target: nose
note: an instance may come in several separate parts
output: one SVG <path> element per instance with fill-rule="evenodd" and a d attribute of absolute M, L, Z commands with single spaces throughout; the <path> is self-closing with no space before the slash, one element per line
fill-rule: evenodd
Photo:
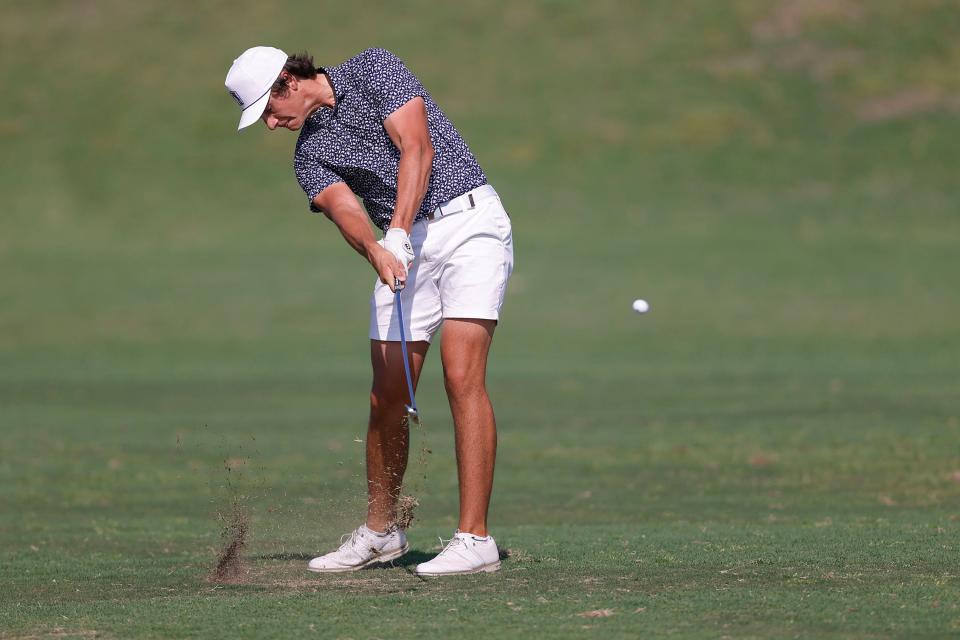
<path fill-rule="evenodd" d="M 265 123 L 268 129 L 273 130 L 277 127 L 279 120 L 272 114 L 266 114 L 264 118 Z"/>

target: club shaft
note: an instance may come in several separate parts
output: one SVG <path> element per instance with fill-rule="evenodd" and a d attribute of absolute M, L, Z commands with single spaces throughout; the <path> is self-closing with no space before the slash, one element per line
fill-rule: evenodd
<path fill-rule="evenodd" d="M 401 297 L 401 290 L 397 289 L 395 293 L 399 330 L 400 332 L 402 354 L 404 362 L 404 368 L 411 406 L 414 411 L 417 411 L 410 365 L 407 348 L 404 325 Z"/>

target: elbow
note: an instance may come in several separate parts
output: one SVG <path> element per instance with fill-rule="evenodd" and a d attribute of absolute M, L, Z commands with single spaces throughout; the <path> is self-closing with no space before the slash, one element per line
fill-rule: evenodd
<path fill-rule="evenodd" d="M 432 162 L 435 152 L 430 138 L 428 136 L 411 140 L 406 144 L 401 147 L 401 156 L 407 155 L 425 162 Z"/>
<path fill-rule="evenodd" d="M 435 155 L 435 151 L 431 141 L 427 139 L 416 144 L 414 149 L 412 149 L 416 157 L 418 157 L 422 164 L 431 165 Z"/>
<path fill-rule="evenodd" d="M 425 144 L 421 152 L 421 159 L 422 165 L 426 168 L 427 180 L 429 182 L 429 176 L 432 172 L 432 166 L 435 153 L 434 149 L 429 139 Z"/>

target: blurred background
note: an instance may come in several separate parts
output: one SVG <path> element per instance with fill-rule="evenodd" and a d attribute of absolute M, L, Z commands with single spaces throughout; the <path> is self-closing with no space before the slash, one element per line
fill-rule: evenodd
<path fill-rule="evenodd" d="M 948 0 L 797 0 L 529 2 L 164 2 L 11 0 L 0 9 L 0 212 L 0 485 L 0 535 L 15 566 L 28 538 L 43 549 L 88 538 L 84 548 L 131 552 L 159 534 L 190 557 L 191 541 L 216 544 L 212 502 L 222 489 L 222 461 L 228 458 L 272 491 L 263 503 L 287 505 L 299 519 L 311 504 L 329 504 L 337 515 L 305 533 L 302 524 L 276 524 L 276 539 L 260 533 L 260 544 L 317 546 L 352 522 L 362 499 L 362 445 L 368 388 L 367 302 L 375 276 L 324 217 L 309 213 L 292 171 L 293 134 L 254 127 L 237 134 L 238 108 L 222 86 L 229 65 L 246 47 L 263 44 L 312 53 L 320 66 L 337 64 L 369 46 L 387 47 L 402 57 L 457 126 L 502 197 L 514 223 L 516 267 L 492 354 L 490 385 L 501 426 L 501 460 L 492 517 L 503 528 L 587 521 L 640 527 L 677 518 L 740 522 L 768 516 L 770 496 L 756 492 L 757 474 L 776 479 L 788 519 L 821 518 L 822 495 L 843 496 L 852 515 L 891 506 L 946 518 L 959 495 L 960 256 L 957 182 L 960 99 L 960 7 Z M 451 431 L 436 353 L 432 355 L 418 397 L 434 448 L 423 526 L 448 533 L 457 507 Z M 653 310 L 641 317 L 630 310 L 633 298 L 649 299 Z"/>
<path fill-rule="evenodd" d="M 787 350 L 807 339 L 844 340 L 866 347 L 883 338 L 893 350 L 914 338 L 930 347 L 954 329 L 957 210 L 954 199 L 956 110 L 960 109 L 956 6 L 935 0 L 875 1 L 599 2 L 588 12 L 575 3 L 404 3 L 131 3 L 101 2 L 9 2 L 3 11 L 2 70 L 9 100 L 2 116 L 3 274 L 2 347 L 20 374 L 60 366 L 123 368 L 156 356 L 175 369 L 199 359 L 204 348 L 268 344 L 329 363 L 361 351 L 371 272 L 346 249 L 330 223 L 307 212 L 291 170 L 292 134 L 250 130 L 238 135 L 221 76 L 239 51 L 258 42 L 311 51 L 319 64 L 336 64 L 369 45 L 385 46 L 403 57 L 458 125 L 509 205 L 516 226 L 518 266 L 498 353 L 500 360 L 529 361 L 532 353 L 624 356 L 626 362 L 652 350 L 675 358 L 689 332 L 722 338 L 738 352 L 773 337 Z M 656 311 L 640 322 L 628 312 L 633 297 L 649 297 Z"/>

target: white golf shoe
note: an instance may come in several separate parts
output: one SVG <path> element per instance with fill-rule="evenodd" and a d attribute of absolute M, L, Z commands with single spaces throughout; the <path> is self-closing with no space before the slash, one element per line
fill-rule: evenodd
<path fill-rule="evenodd" d="M 423 576 L 461 575 L 485 572 L 489 573 L 499 570 L 501 565 L 499 553 L 496 543 L 491 536 L 479 537 L 472 534 L 457 531 L 455 535 L 435 558 L 416 567 L 416 574 Z"/>
<path fill-rule="evenodd" d="M 363 525 L 341 539 L 342 544 L 338 549 L 325 555 L 314 558 L 309 562 L 308 570 L 315 572 L 345 572 L 354 571 L 372 565 L 387 562 L 398 558 L 408 551 L 409 545 L 403 530 L 395 530 L 380 534 Z"/>

